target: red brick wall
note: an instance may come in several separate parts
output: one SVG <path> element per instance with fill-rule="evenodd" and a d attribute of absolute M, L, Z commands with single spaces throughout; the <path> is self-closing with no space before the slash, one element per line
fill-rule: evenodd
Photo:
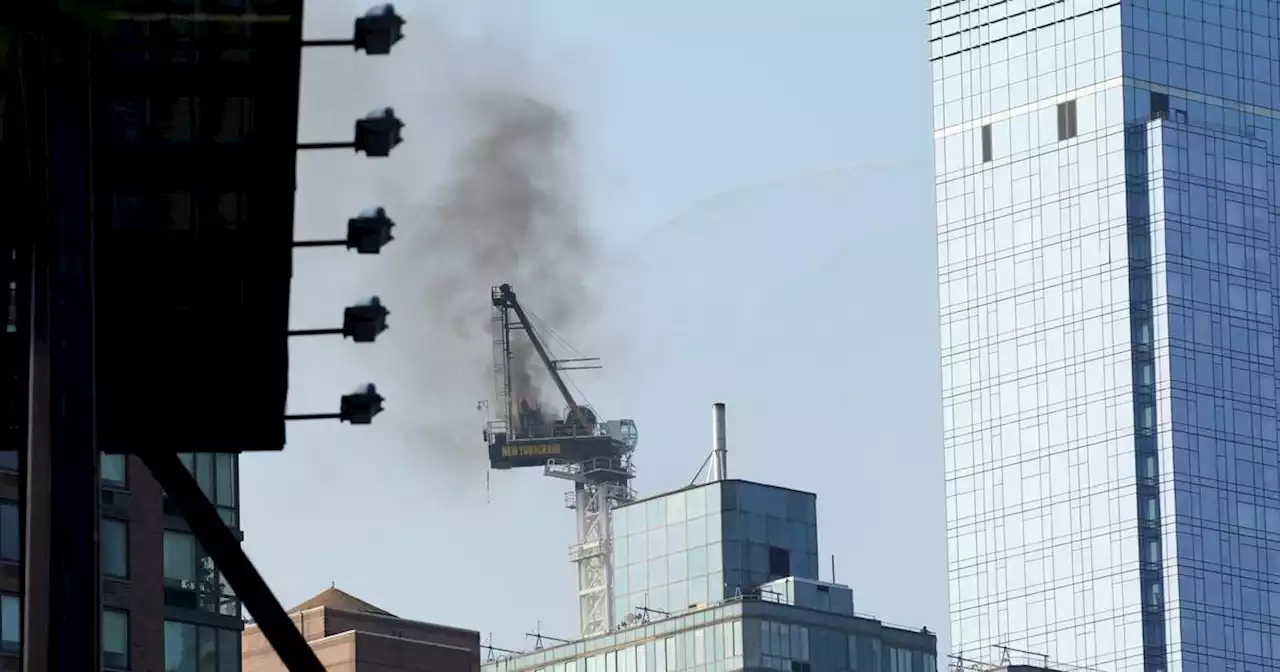
<path fill-rule="evenodd" d="M 376 634 L 389 635 L 394 637 L 466 648 L 479 656 L 480 636 L 478 632 L 402 619 L 366 614 L 326 609 L 325 634 L 335 634 L 351 630 Z"/>
<path fill-rule="evenodd" d="M 130 660 L 132 672 L 164 672 L 164 635 L 163 624 L 165 610 L 163 584 L 163 490 L 138 459 L 130 457 L 128 474 L 131 493 L 129 508 L 130 529 L 129 534 L 130 570 L 132 589 L 125 598 L 124 604 L 130 613 Z"/>
<path fill-rule="evenodd" d="M 242 672 L 288 672 L 260 632 L 254 628 L 245 630 L 243 638 Z M 354 632 L 318 641 L 312 641 L 312 647 L 328 672 L 354 672 L 355 648 Z"/>
<path fill-rule="evenodd" d="M 128 522 L 130 575 L 128 579 L 102 578 L 102 605 L 128 611 L 130 620 L 130 672 L 164 672 L 164 648 L 163 629 L 164 609 L 162 585 L 163 578 L 163 523 L 162 490 L 139 461 L 131 457 L 128 468 L 129 493 L 116 492 L 109 498 L 114 501 L 102 505 L 102 515 Z M 21 593 L 22 567 L 18 564 L 0 563 L 0 592 Z M 18 500 L 18 476 L 0 472 L 0 498 Z M 16 658 L 0 657 L 0 672 L 17 669 Z M 28 644 L 34 644 L 42 638 L 41 632 L 28 632 Z M 37 573 L 31 580 L 43 580 L 42 573 Z M 37 537 L 46 536 L 37 529 Z"/>
<path fill-rule="evenodd" d="M 398 619 L 345 612 L 322 607 L 291 615 L 294 624 L 299 627 L 329 672 L 479 672 L 479 633 Z M 242 637 L 242 672 L 287 672 L 257 626 L 248 626 Z"/>
<path fill-rule="evenodd" d="M 357 672 L 478 672 L 480 663 L 478 652 L 405 639 L 400 639 L 358 632 L 356 636 L 355 656 Z"/>

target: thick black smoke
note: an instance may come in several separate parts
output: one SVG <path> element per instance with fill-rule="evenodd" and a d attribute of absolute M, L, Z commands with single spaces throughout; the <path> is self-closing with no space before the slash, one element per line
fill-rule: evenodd
<path fill-rule="evenodd" d="M 451 250 L 453 282 L 468 283 L 479 293 L 494 284 L 510 281 L 527 310 L 560 327 L 576 321 L 585 299 L 584 277 L 589 238 L 578 213 L 578 181 L 571 155 L 572 128 L 568 117 L 548 103 L 509 91 L 487 91 L 468 102 L 479 132 L 458 157 L 434 213 L 433 229 L 438 233 L 433 244 Z M 513 398 L 534 402 L 555 400 L 547 394 L 545 369 L 521 333 L 516 335 L 511 373 Z M 487 326 L 467 309 L 456 312 L 456 318 Z"/>
<path fill-rule="evenodd" d="M 423 406 L 411 410 L 414 425 L 425 429 L 430 443 L 450 445 L 446 453 L 480 455 L 476 400 L 494 400 L 496 339 L 490 288 L 510 282 L 526 310 L 567 337 L 589 316 L 588 280 L 594 242 L 580 213 L 579 186 L 572 120 L 555 104 L 499 77 L 492 82 L 472 82 L 455 92 L 457 148 L 436 180 L 436 187 L 415 198 L 401 195 L 392 216 L 398 221 L 395 282 L 402 294 L 398 338 L 400 383 L 409 383 Z M 512 398 L 541 404 L 546 411 L 559 412 L 563 405 L 524 333 L 513 333 Z M 545 331 L 542 335 L 557 355 L 555 339 Z M 415 332 L 405 341 L 405 325 Z"/>

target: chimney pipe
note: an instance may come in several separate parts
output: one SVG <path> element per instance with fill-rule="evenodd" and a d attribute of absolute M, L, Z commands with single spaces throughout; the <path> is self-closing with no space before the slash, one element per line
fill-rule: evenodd
<path fill-rule="evenodd" d="M 713 405 L 713 449 L 710 474 L 710 481 L 719 481 L 727 479 L 726 417 L 726 403 L 720 402 Z"/>

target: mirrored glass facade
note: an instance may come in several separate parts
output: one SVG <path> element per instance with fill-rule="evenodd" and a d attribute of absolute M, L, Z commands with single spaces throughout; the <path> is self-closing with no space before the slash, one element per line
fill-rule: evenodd
<path fill-rule="evenodd" d="M 744 481 L 729 480 L 700 485 L 639 501 L 617 508 L 612 514 L 615 619 L 643 608 L 669 611 L 707 604 L 743 594 L 767 581 L 788 576 L 817 579 L 818 561 L 816 522 L 816 498 L 815 494 Z"/>
<path fill-rule="evenodd" d="M 1277 453 L 1275 357 L 1280 265 L 1275 177 L 1280 143 L 1280 3 L 1261 0 L 930 0 L 929 19 L 933 81 L 939 274 L 953 652 L 983 658 L 999 643 L 1045 654 L 1058 663 L 1121 671 L 1280 670 L 1280 558 L 1280 457 Z"/>
<path fill-rule="evenodd" d="M 928 629 L 900 628 L 854 613 L 848 587 L 819 582 L 815 494 L 741 480 L 722 480 L 681 489 L 617 507 L 611 514 L 616 625 L 609 634 L 489 661 L 482 672 L 727 672 L 769 670 L 797 672 L 935 672 L 937 639 Z M 843 600 L 829 596 L 843 592 Z"/>

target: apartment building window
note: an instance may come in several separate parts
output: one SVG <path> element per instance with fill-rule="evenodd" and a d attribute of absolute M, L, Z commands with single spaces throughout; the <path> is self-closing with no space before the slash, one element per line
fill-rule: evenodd
<path fill-rule="evenodd" d="M 213 205 L 210 219 L 217 223 L 221 229 L 231 231 L 238 229 L 245 220 L 245 193 L 236 191 L 218 193 L 213 200 Z"/>
<path fill-rule="evenodd" d="M 1138 477 L 1142 479 L 1152 480 L 1157 477 L 1157 468 L 1155 455 L 1145 455 L 1139 457 L 1138 468 Z"/>
<path fill-rule="evenodd" d="M 1158 579 L 1146 582 L 1143 589 L 1145 606 L 1152 608 L 1159 608 L 1162 604 L 1162 585 Z"/>
<path fill-rule="evenodd" d="M 992 128 L 990 124 L 981 126 L 981 159 L 983 163 L 992 161 L 993 157 L 993 143 Z"/>
<path fill-rule="evenodd" d="M 197 100 L 186 96 L 179 96 L 170 98 L 153 100 L 151 108 L 154 126 L 160 140 L 170 144 L 186 144 L 192 141 L 199 124 Z M 187 22 L 173 22 L 173 24 L 181 24 Z"/>
<path fill-rule="evenodd" d="M 221 62 L 228 63 L 248 64 L 252 59 L 253 53 L 250 44 L 254 35 L 254 23 L 247 21 L 230 21 L 226 22 L 213 22 L 206 24 L 205 29 L 212 32 L 214 36 L 212 42 L 221 48 Z M 243 9 L 222 10 L 234 14 L 244 13 Z M 230 2 L 223 0 L 220 4 L 246 4 L 244 0 L 238 2 Z M 204 0 L 204 11 L 216 11 L 208 9 L 209 0 Z"/>
<path fill-rule="evenodd" d="M 239 672 L 241 656 L 241 632 L 173 621 L 164 621 L 164 642 L 165 672 Z"/>
<path fill-rule="evenodd" d="M 253 125 L 253 99 L 246 97 L 229 97 L 219 101 L 210 101 L 209 105 L 214 106 L 213 112 L 216 116 L 216 120 L 213 124 L 213 131 L 212 140 L 217 143 L 227 144 L 244 142 L 249 136 Z M 249 25 L 246 21 L 245 26 Z"/>
<path fill-rule="evenodd" d="M 192 192 L 184 190 L 160 195 L 156 200 L 156 219 L 164 223 L 165 228 L 172 231 L 188 231 L 192 229 L 195 221 Z"/>
<path fill-rule="evenodd" d="M 151 26 L 152 36 L 156 38 L 156 43 L 166 45 L 168 49 L 152 49 L 152 61 L 167 61 L 173 63 L 197 63 L 200 55 L 197 45 L 200 38 L 202 23 L 190 21 L 167 21 L 157 22 Z"/>
<path fill-rule="evenodd" d="M 129 614 L 125 611 L 113 609 L 105 609 L 102 614 L 101 629 L 102 653 L 102 664 L 104 668 L 116 670 L 127 670 L 129 666 Z"/>
<path fill-rule="evenodd" d="M 114 488 L 123 489 L 127 487 L 127 456 L 119 454 L 102 454 L 100 464 L 100 472 L 102 485 Z"/>
<path fill-rule="evenodd" d="M 770 578 L 776 578 L 791 576 L 791 567 L 790 554 L 788 550 L 783 548 L 770 546 L 768 550 L 769 574 Z"/>
<path fill-rule="evenodd" d="M 1146 494 L 1140 495 L 1140 499 L 1139 503 L 1141 520 L 1151 523 L 1159 523 L 1159 506 L 1157 497 L 1152 494 Z"/>
<path fill-rule="evenodd" d="M 193 535 L 182 532 L 165 530 L 163 541 L 163 569 L 166 604 L 232 616 L 240 615 L 239 602 L 229 584 L 217 569 L 212 560 L 202 550 Z"/>
<path fill-rule="evenodd" d="M 1058 140 L 1062 141 L 1073 138 L 1077 136 L 1077 108 L 1075 99 L 1061 103 L 1057 105 L 1057 118 Z"/>
<path fill-rule="evenodd" d="M 113 64 L 119 64 L 132 65 L 147 62 L 148 55 L 144 46 L 147 42 L 149 22 L 133 20 L 119 20 L 110 22 L 110 31 L 108 43 L 108 60 Z"/>
<path fill-rule="evenodd" d="M 172 584 L 187 588 L 194 588 L 194 584 L 196 575 L 197 555 L 197 544 L 193 535 L 181 532 L 165 530 L 163 540 L 163 573 L 166 585 Z"/>
<path fill-rule="evenodd" d="M 1160 563 L 1160 549 L 1158 539 L 1147 539 L 1142 546 L 1142 562 L 1152 564 Z"/>
<path fill-rule="evenodd" d="M 1163 93 L 1151 92 L 1150 97 L 1150 106 L 1151 110 L 1150 115 L 1150 119 L 1164 119 L 1168 117 L 1169 111 L 1169 99 L 1168 95 Z"/>
<path fill-rule="evenodd" d="M 21 532 L 18 503 L 11 501 L 0 501 L 0 561 L 16 562 L 21 560 Z"/>
<path fill-rule="evenodd" d="M 1138 428 L 1148 435 L 1153 432 L 1156 424 L 1154 406 L 1149 402 L 1142 402 L 1143 404 L 1138 410 Z"/>
<path fill-rule="evenodd" d="M 145 140 L 145 132 L 147 116 L 147 102 L 145 98 L 138 96 L 113 100 L 110 104 L 110 137 L 114 143 L 124 145 L 140 143 Z"/>
<path fill-rule="evenodd" d="M 889 672 L 912 672 L 912 670 L 917 669 L 914 664 L 924 662 L 919 660 L 919 653 L 908 650 L 891 647 L 888 652 L 889 654 Z"/>
<path fill-rule="evenodd" d="M 22 605 L 21 598 L 16 595 L 5 594 L 0 596 L 0 651 L 15 653 L 21 650 L 21 610 Z"/>
<path fill-rule="evenodd" d="M 233 527 L 237 527 L 237 455 L 230 453 L 201 453 L 197 454 L 185 453 L 180 455 L 182 462 L 194 476 L 205 495 L 215 504 L 221 517 L 227 525 Z"/>
<path fill-rule="evenodd" d="M 16 281 L 10 281 L 8 284 L 8 307 L 6 319 L 6 333 L 17 333 L 18 309 L 18 302 L 17 298 L 18 290 L 18 285 Z M 10 252 L 11 260 L 16 262 L 17 258 L 16 250 Z"/>
<path fill-rule="evenodd" d="M 145 202 L 141 194 L 116 192 L 112 194 L 112 226 L 117 229 L 140 229 L 147 226 L 147 216 Z"/>
<path fill-rule="evenodd" d="M 129 578 L 128 525 L 125 521 L 107 518 L 101 520 L 100 535 L 100 556 L 101 570 L 104 576 L 119 578 Z"/>

